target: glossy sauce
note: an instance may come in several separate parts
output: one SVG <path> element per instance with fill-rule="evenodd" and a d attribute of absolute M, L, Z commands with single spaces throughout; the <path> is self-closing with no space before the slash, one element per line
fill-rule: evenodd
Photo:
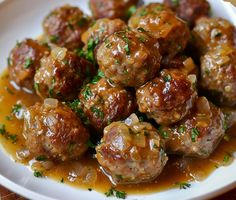
<path fill-rule="evenodd" d="M 170 156 L 167 164 L 161 175 L 154 181 L 149 183 L 133 185 L 117 186 L 116 189 L 124 191 L 128 194 L 141 193 L 150 193 L 175 187 L 179 187 L 175 183 L 180 182 L 200 181 L 204 179 L 218 167 L 223 167 L 230 164 L 233 160 L 233 154 L 236 150 L 236 126 L 228 131 L 226 139 L 224 139 L 214 153 L 207 159 L 193 159 L 174 156 Z M 9 83 L 9 78 L 6 71 L 0 77 L 0 124 L 4 124 L 8 133 L 17 135 L 17 139 L 16 143 L 13 143 L 12 139 L 7 139 L 6 135 L 0 135 L 0 140 L 1 144 L 4 148 L 16 162 L 22 163 L 26 165 L 31 165 L 32 168 L 40 164 L 39 160 L 36 162 L 30 155 L 26 160 L 18 156 L 19 152 L 25 149 L 24 143 L 24 139 L 22 135 L 23 124 L 23 120 L 19 120 L 11 113 L 13 105 L 19 103 L 22 105 L 27 107 L 40 100 L 36 95 L 30 94 L 14 89 Z M 113 186 L 109 179 L 101 171 L 95 158 L 88 154 L 79 161 L 60 163 L 54 163 L 48 170 L 44 169 L 42 172 L 45 177 L 53 178 L 56 181 L 63 183 L 69 184 L 73 186 L 86 189 L 90 188 L 104 193 L 111 187 Z M 32 171 L 32 177 L 33 175 L 33 169 Z"/>

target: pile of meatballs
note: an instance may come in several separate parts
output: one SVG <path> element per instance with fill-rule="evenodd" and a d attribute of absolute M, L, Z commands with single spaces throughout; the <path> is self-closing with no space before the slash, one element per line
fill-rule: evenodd
<path fill-rule="evenodd" d="M 67 5 L 54 9 L 42 22 L 44 32 L 42 40 L 26 39 L 18 43 L 12 50 L 9 57 L 9 71 L 10 81 L 20 89 L 38 95 L 43 100 L 25 110 L 23 134 L 25 138 L 27 147 L 33 156 L 45 156 L 49 159 L 63 162 L 71 160 L 79 160 L 88 150 L 88 143 L 97 142 L 95 157 L 106 175 L 116 184 L 133 184 L 152 181 L 161 173 L 166 164 L 170 154 L 176 154 L 188 157 L 208 158 L 220 142 L 229 126 L 221 107 L 233 108 L 236 104 L 236 64 L 235 29 L 233 25 L 223 18 L 209 18 L 210 4 L 204 0 L 166 0 L 162 3 L 153 3 L 146 5 L 142 5 L 136 0 L 89 0 L 92 16 L 88 16 L 77 7 Z"/>

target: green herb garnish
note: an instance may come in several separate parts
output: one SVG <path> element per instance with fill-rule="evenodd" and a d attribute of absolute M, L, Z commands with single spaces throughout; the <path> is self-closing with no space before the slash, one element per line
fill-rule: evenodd
<path fill-rule="evenodd" d="M 197 137 L 200 135 L 200 134 L 197 128 L 192 128 L 191 133 L 191 138 L 192 142 L 196 142 Z"/>
<path fill-rule="evenodd" d="M 118 198 L 125 199 L 127 195 L 126 192 L 122 191 L 119 191 L 114 188 L 110 188 L 105 194 L 107 197 L 114 196 Z"/>

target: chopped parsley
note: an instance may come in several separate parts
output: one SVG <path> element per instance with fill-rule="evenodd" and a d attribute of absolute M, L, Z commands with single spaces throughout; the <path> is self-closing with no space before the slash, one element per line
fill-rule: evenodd
<path fill-rule="evenodd" d="M 87 18 L 83 17 L 77 22 L 77 24 L 79 27 L 83 27 L 87 22 Z"/>
<path fill-rule="evenodd" d="M 138 32 L 142 33 L 147 31 L 141 27 L 140 27 L 136 29 L 138 30 Z"/>
<path fill-rule="evenodd" d="M 104 117 L 104 113 L 98 108 L 97 109 L 94 105 L 92 108 L 91 106 L 91 110 L 95 115 L 95 116 L 101 119 Z"/>
<path fill-rule="evenodd" d="M 11 143 L 16 143 L 17 139 L 18 139 L 16 134 L 7 134 L 7 139 L 9 139 L 13 142 Z"/>
<path fill-rule="evenodd" d="M 226 153 L 223 159 L 223 162 L 226 164 L 230 162 L 232 157 L 232 154 L 230 153 Z"/>
<path fill-rule="evenodd" d="M 9 94 L 14 95 L 14 92 L 8 87 L 5 88 L 6 90 Z"/>
<path fill-rule="evenodd" d="M 126 45 L 125 44 L 124 49 L 127 55 L 130 55 L 130 51 L 129 44 L 127 42 Z"/>
<path fill-rule="evenodd" d="M 139 41 L 143 43 L 147 42 L 147 39 L 143 36 L 142 35 L 138 38 L 139 40 Z"/>
<path fill-rule="evenodd" d="M 178 6 L 179 4 L 179 0 L 171 0 L 171 1 L 174 6 Z"/>
<path fill-rule="evenodd" d="M 9 56 L 7 59 L 8 66 L 10 66 L 12 64 L 11 59 Z"/>
<path fill-rule="evenodd" d="M 126 192 L 122 191 L 119 191 L 112 187 L 113 188 L 111 188 L 104 194 L 108 197 L 114 196 L 121 199 L 125 199 L 127 195 Z"/>
<path fill-rule="evenodd" d="M 127 12 L 127 18 L 130 18 L 136 11 L 137 9 L 138 8 L 134 5 L 130 7 Z"/>
<path fill-rule="evenodd" d="M 158 11 L 162 11 L 164 7 L 162 6 L 164 5 L 159 5 L 155 7 L 155 10 Z"/>
<path fill-rule="evenodd" d="M 51 37 L 50 35 L 50 41 L 53 43 L 57 43 L 57 42 L 59 38 L 60 37 L 56 35 L 52 35 Z"/>
<path fill-rule="evenodd" d="M 142 9 L 139 15 L 142 16 L 146 16 L 148 14 L 147 10 L 143 9 Z"/>
<path fill-rule="evenodd" d="M 64 178 L 61 178 L 60 182 L 63 183 L 64 183 Z"/>
<path fill-rule="evenodd" d="M 92 84 L 96 84 L 100 79 L 105 77 L 104 73 L 100 70 L 99 69 L 97 75 L 93 78 L 91 82 Z"/>
<path fill-rule="evenodd" d="M 8 121 L 10 121 L 14 118 L 10 115 L 9 115 L 4 118 Z"/>
<path fill-rule="evenodd" d="M 197 128 L 192 128 L 191 133 L 191 138 L 192 142 L 196 142 L 197 137 L 200 135 L 200 134 Z"/>
<path fill-rule="evenodd" d="M 154 143 L 153 146 L 153 148 L 157 149 L 158 148 L 157 144 Z"/>
<path fill-rule="evenodd" d="M 6 133 L 6 129 L 5 124 L 0 124 L 0 134 L 3 135 Z"/>
<path fill-rule="evenodd" d="M 172 78 L 168 73 L 167 75 L 163 77 L 163 78 L 165 82 L 169 82 L 173 79 Z"/>
<path fill-rule="evenodd" d="M 34 176 L 38 178 L 44 177 L 43 176 L 42 172 L 35 170 L 34 172 Z"/>
<path fill-rule="evenodd" d="M 5 124 L 0 124 L 0 134 L 6 136 L 4 137 L 8 140 L 11 140 L 13 142 L 11 143 L 16 143 L 17 139 L 18 139 L 16 134 L 9 134 L 7 130 L 6 129 Z"/>
<path fill-rule="evenodd" d="M 22 105 L 20 104 L 16 104 L 14 105 L 13 105 L 12 109 L 12 113 L 16 115 L 20 115 L 22 109 Z"/>
<path fill-rule="evenodd" d="M 96 148 L 96 145 L 90 140 L 88 140 L 86 144 L 87 144 L 88 147 L 92 148 Z"/>
<path fill-rule="evenodd" d="M 39 83 L 36 83 L 35 81 L 34 86 L 34 87 L 36 91 L 40 91 Z"/>
<path fill-rule="evenodd" d="M 88 188 L 88 192 L 89 190 L 91 193 L 92 189 L 93 188 Z"/>
<path fill-rule="evenodd" d="M 82 49 L 77 50 L 77 54 L 80 56 L 85 58 L 94 64 L 95 64 L 94 52 L 95 47 L 98 45 L 99 41 L 99 39 L 98 38 L 94 40 L 93 38 L 90 38 L 87 45 L 87 49 L 85 50 L 80 50 Z"/>
<path fill-rule="evenodd" d="M 43 155 L 41 155 L 35 158 L 37 161 L 46 161 L 47 159 L 47 157 Z"/>
<path fill-rule="evenodd" d="M 169 134 L 168 131 L 164 130 L 163 131 L 163 126 L 160 126 L 158 129 L 161 135 L 164 139 L 168 139 L 169 138 Z"/>
<path fill-rule="evenodd" d="M 31 66 L 33 62 L 31 58 L 27 58 L 25 61 L 24 66 L 25 69 L 27 69 Z"/>
<path fill-rule="evenodd" d="M 179 186 L 180 189 L 186 189 L 191 187 L 191 184 L 186 182 L 178 182 L 174 184 L 177 186 Z"/>
<path fill-rule="evenodd" d="M 178 127 L 178 132 L 180 133 L 184 133 L 186 129 L 187 128 L 183 125 L 180 125 L 179 129 Z"/>
<path fill-rule="evenodd" d="M 88 100 L 92 95 L 92 93 L 90 88 L 87 84 L 82 92 L 83 97 L 84 95 L 85 100 Z"/>

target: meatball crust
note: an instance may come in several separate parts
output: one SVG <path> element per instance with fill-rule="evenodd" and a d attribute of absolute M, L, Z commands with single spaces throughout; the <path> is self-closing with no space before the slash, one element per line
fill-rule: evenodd
<path fill-rule="evenodd" d="M 163 56 L 174 57 L 178 53 L 184 50 L 190 37 L 190 33 L 188 28 L 186 24 L 182 20 L 178 19 L 172 11 L 168 8 L 162 4 L 157 3 L 153 3 L 148 5 L 140 7 L 131 17 L 129 20 L 129 26 L 134 29 L 141 29 L 154 38 L 159 42 L 160 46 L 161 53 Z"/>
<path fill-rule="evenodd" d="M 77 56 L 73 53 L 69 51 L 65 48 L 55 47 L 51 52 L 51 54 L 47 57 L 43 57 L 41 60 L 41 67 L 37 71 L 35 75 L 34 82 L 35 80 L 36 91 L 39 96 L 43 98 L 51 97 L 56 98 L 62 100 L 71 100 L 75 98 L 79 91 L 83 83 L 87 78 L 95 73 L 95 69 L 94 66 L 84 59 Z"/>
<path fill-rule="evenodd" d="M 199 97 L 195 102 L 195 104 L 189 115 L 185 117 L 182 121 L 175 125 L 170 127 L 162 127 L 161 131 L 166 133 L 165 136 L 166 142 L 165 144 L 168 152 L 176 154 L 180 154 L 186 156 L 202 158 L 206 158 L 210 156 L 217 146 L 223 137 L 225 133 L 224 126 L 224 116 L 220 109 L 215 106 L 204 97 Z"/>
<path fill-rule="evenodd" d="M 101 78 L 98 82 L 94 82 L 85 86 L 80 93 L 79 98 L 81 102 L 82 108 L 85 114 L 88 118 L 92 126 L 98 131 L 102 132 L 103 128 L 109 124 L 114 121 L 122 120 L 129 116 L 129 115 L 135 111 L 136 107 L 136 103 L 132 93 L 117 85 L 113 85 L 108 81 L 104 78 Z"/>
<path fill-rule="evenodd" d="M 208 95 L 212 96 L 214 100 L 218 100 L 214 102 L 220 105 L 231 106 L 236 106 L 236 58 L 236 48 L 223 44 L 213 49 L 204 55 L 201 59 L 201 77 L 200 84 L 202 88 L 206 90 Z"/>
<path fill-rule="evenodd" d="M 24 115 L 24 127 L 23 134 L 26 140 L 26 145 L 31 153 L 35 156 L 39 156 L 43 155 L 51 159 L 63 161 L 69 160 L 76 159 L 82 155 L 87 149 L 87 142 L 89 138 L 89 134 L 87 130 L 83 127 L 81 120 L 76 116 L 72 110 L 55 99 L 45 99 L 43 104 L 41 103 L 36 103 L 35 105 L 28 108 Z"/>
<path fill-rule="evenodd" d="M 96 156 L 105 173 L 112 177 L 113 181 L 118 184 L 134 184 L 144 182 L 148 182 L 156 178 L 162 171 L 168 159 L 164 151 L 164 146 L 162 140 L 161 140 L 157 130 L 149 123 L 144 122 L 140 122 L 135 114 L 133 114 L 123 122 L 114 122 L 108 126 L 104 130 L 104 135 L 102 139 L 100 144 L 96 148 Z"/>
<path fill-rule="evenodd" d="M 210 7 L 209 3 L 205 0 L 182 0 L 178 1 L 168 0 L 164 0 L 164 4 L 170 7 L 173 11 L 177 12 L 178 17 L 188 22 L 190 26 L 191 25 L 194 25 L 197 19 L 201 18 L 202 17 L 208 17 L 209 15 Z"/>
<path fill-rule="evenodd" d="M 71 50 L 82 47 L 81 34 L 87 30 L 91 20 L 77 7 L 74 7 L 69 5 L 65 5 L 54 10 L 44 19 L 43 24 L 44 33 L 50 42 L 57 44 L 58 46 L 65 47 Z"/>
<path fill-rule="evenodd" d="M 179 121 L 188 114 L 189 111 L 192 107 L 196 98 L 197 94 L 195 89 L 196 77 L 195 75 L 187 75 L 175 69 L 164 69 L 160 74 L 160 76 L 150 81 L 138 89 L 136 92 L 137 103 L 139 107 L 139 111 L 146 114 L 149 118 L 153 118 L 158 124 L 165 125 L 171 124 Z"/>
<path fill-rule="evenodd" d="M 204 55 L 206 52 L 215 47 L 222 44 L 227 44 L 233 46 L 235 45 L 235 29 L 233 25 L 228 21 L 224 19 L 220 18 L 202 18 L 198 20 L 197 19 L 196 25 L 194 28 L 192 32 L 192 37 L 193 35 L 192 42 L 193 46 L 195 46 L 199 52 L 200 55 Z"/>
<path fill-rule="evenodd" d="M 161 58 L 158 47 L 159 46 L 154 43 L 152 38 L 142 33 L 136 32 L 129 30 L 121 31 L 115 33 L 110 36 L 102 43 L 97 52 L 97 59 L 99 66 L 100 70 L 104 72 L 105 76 L 110 79 L 115 83 L 127 87 L 138 87 L 142 85 L 154 77 L 157 73 L 160 67 L 160 62 Z"/>
<path fill-rule="evenodd" d="M 30 92 L 34 91 L 34 78 L 35 72 L 40 66 L 40 59 L 44 56 L 48 54 L 49 54 L 49 50 L 47 47 L 40 44 L 35 40 L 29 39 L 25 39 L 25 40 L 17 44 L 12 50 L 9 57 L 8 61 L 8 65 L 10 80 L 17 84 L 20 87 L 25 90 Z"/>
<path fill-rule="evenodd" d="M 94 18 L 96 19 L 103 18 L 107 18 L 111 19 L 120 18 L 125 20 L 126 19 L 129 17 L 129 9 L 132 7 L 137 5 L 138 1 L 139 0 L 118 0 L 120 1 L 114 0 L 90 0 L 90 2 L 89 4 Z"/>
<path fill-rule="evenodd" d="M 127 26 L 124 21 L 123 21 L 120 19 L 114 19 L 112 20 L 107 18 L 103 18 L 96 21 L 95 22 L 87 31 L 83 33 L 82 38 L 82 40 L 85 45 L 85 47 L 83 48 L 88 49 L 91 42 L 92 43 L 96 43 L 96 44 L 98 47 L 100 42 L 101 43 L 110 35 L 116 32 L 121 30 L 125 30 L 127 27 Z M 92 47 L 95 49 L 96 51 L 96 47 Z"/>

